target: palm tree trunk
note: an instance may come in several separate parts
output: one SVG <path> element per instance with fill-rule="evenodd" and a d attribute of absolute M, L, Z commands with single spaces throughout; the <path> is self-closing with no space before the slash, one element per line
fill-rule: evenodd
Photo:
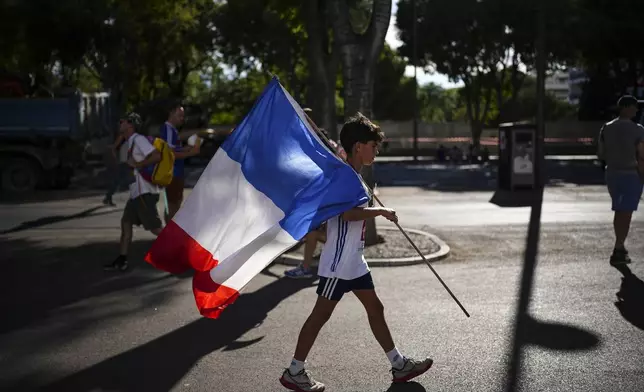
<path fill-rule="evenodd" d="M 373 83 L 373 77 L 377 59 L 383 47 L 391 15 L 391 0 L 373 0 L 373 10 L 369 26 L 363 34 L 356 33 L 351 23 L 349 9 L 346 0 L 332 0 L 331 5 L 331 11 L 335 43 L 339 51 L 344 83 L 345 106 L 344 111 L 345 119 L 355 115 L 358 111 L 368 117 L 372 117 Z M 365 237 L 365 245 L 369 246 L 380 242 L 374 218 L 366 222 Z M 376 186 L 372 167 L 367 167 L 361 172 L 368 186 L 372 189 Z"/>

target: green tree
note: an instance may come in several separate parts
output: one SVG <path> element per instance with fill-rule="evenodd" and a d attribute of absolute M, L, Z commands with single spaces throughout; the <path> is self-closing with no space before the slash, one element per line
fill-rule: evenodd
<path fill-rule="evenodd" d="M 447 75 L 452 81 L 461 81 L 465 84 L 461 91 L 466 107 L 467 116 L 471 126 L 474 142 L 478 142 L 493 99 L 492 93 L 496 80 L 498 66 L 500 60 L 496 43 L 503 34 L 503 25 L 497 21 L 498 16 L 493 13 L 489 1 L 463 0 L 419 0 L 415 1 L 418 18 L 414 21 L 413 1 L 409 0 L 401 0 L 398 5 L 397 22 L 403 44 L 399 51 L 407 57 L 412 59 L 414 22 L 417 24 L 417 45 L 419 65 Z"/>
<path fill-rule="evenodd" d="M 375 73 L 373 111 L 374 119 L 381 120 L 406 121 L 413 118 L 415 102 L 414 100 L 415 88 L 413 79 L 404 75 L 407 64 L 405 60 L 397 55 L 396 51 L 386 44 L 376 65 Z"/>
<path fill-rule="evenodd" d="M 217 11 L 213 20 L 218 32 L 217 41 L 218 50 L 222 53 L 224 61 L 239 70 L 250 70 L 261 69 L 277 75 L 296 100 L 301 102 L 306 86 L 306 60 L 305 56 L 306 36 L 301 8 L 296 0 L 238 0 L 225 2 Z"/>
<path fill-rule="evenodd" d="M 580 118 L 586 120 L 605 120 L 615 115 L 614 107 L 618 96 L 627 93 L 637 95 L 643 99 L 644 95 L 638 89 L 644 79 L 644 56 L 638 48 L 644 44 L 644 27 L 641 22 L 641 16 L 644 12 L 644 4 L 640 2 L 617 2 L 613 3 L 597 0 L 578 0 L 581 9 L 579 13 L 584 28 L 578 29 L 578 38 L 576 47 L 580 62 L 590 78 L 584 89 L 580 104 Z"/>
<path fill-rule="evenodd" d="M 448 122 L 465 120 L 465 110 L 462 104 L 460 94 L 458 88 L 444 89 L 436 84 L 430 83 L 419 88 L 419 115 L 420 119 L 426 122 Z"/>
<path fill-rule="evenodd" d="M 419 65 L 446 75 L 453 81 L 463 81 L 464 87 L 461 91 L 475 144 L 479 139 L 484 125 L 494 118 L 496 122 L 517 120 L 519 116 L 516 100 L 525 80 L 524 66 L 529 70 L 534 69 L 534 45 L 537 31 L 535 11 L 536 1 L 496 0 L 400 0 L 398 8 L 397 21 L 403 43 L 400 51 L 405 57 L 412 58 L 414 21 L 417 23 L 418 51 Z M 551 67 L 571 61 L 575 58 L 574 46 L 580 19 L 577 15 L 577 0 L 540 0 L 547 10 L 548 20 L 546 29 L 547 33 L 548 63 Z M 413 21 L 413 6 L 416 2 L 418 19 Z"/>

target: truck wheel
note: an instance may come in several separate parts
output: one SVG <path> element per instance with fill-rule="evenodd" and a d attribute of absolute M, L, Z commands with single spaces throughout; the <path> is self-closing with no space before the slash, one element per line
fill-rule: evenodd
<path fill-rule="evenodd" d="M 13 158 L 8 160 L 2 169 L 1 178 L 2 188 L 4 192 L 15 194 L 27 193 L 34 190 L 38 183 L 40 171 L 40 168 L 31 160 L 23 158 Z"/>

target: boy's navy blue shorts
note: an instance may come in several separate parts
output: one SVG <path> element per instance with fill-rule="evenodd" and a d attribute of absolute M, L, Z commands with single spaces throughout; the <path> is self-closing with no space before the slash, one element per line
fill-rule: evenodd
<path fill-rule="evenodd" d="M 637 211 L 643 189 L 643 184 L 637 172 L 635 170 L 631 171 L 624 171 L 606 172 L 606 182 L 612 201 L 612 211 L 631 212 Z"/>
<path fill-rule="evenodd" d="M 317 292 L 318 295 L 333 301 L 338 301 L 342 298 L 344 294 L 356 290 L 372 290 L 375 288 L 370 271 L 368 273 L 358 278 L 350 280 L 345 280 L 337 278 L 332 278 L 320 277 Z"/>

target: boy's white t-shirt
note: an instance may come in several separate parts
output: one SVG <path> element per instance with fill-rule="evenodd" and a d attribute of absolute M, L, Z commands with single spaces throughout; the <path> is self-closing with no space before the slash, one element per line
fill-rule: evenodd
<path fill-rule="evenodd" d="M 131 155 L 135 162 L 141 162 L 150 154 L 156 150 L 154 146 L 150 143 L 146 137 L 135 133 L 128 138 L 128 151 L 131 151 Z M 146 181 L 141 175 L 138 170 L 134 169 L 133 168 L 135 181 L 130 186 L 130 198 L 133 199 L 143 194 L 150 193 L 154 194 L 159 193 L 159 187 Z"/>
<path fill-rule="evenodd" d="M 331 278 L 337 278 L 345 280 L 350 280 L 358 278 L 368 273 L 370 269 L 364 257 L 364 250 L 366 221 L 346 221 L 340 215 L 327 220 L 327 240 L 323 247 L 318 268 L 318 275 L 322 277 Z M 363 208 L 368 207 L 368 203 L 359 206 Z"/>

